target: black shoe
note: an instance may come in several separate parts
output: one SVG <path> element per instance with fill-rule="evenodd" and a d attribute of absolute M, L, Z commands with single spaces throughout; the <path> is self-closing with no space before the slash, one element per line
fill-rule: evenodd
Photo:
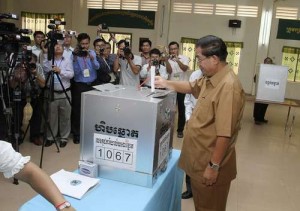
<path fill-rule="evenodd" d="M 60 148 L 64 148 L 67 144 L 67 142 L 65 141 L 60 141 Z"/>
<path fill-rule="evenodd" d="M 48 147 L 52 145 L 53 143 L 54 142 L 50 140 L 46 140 L 45 144 L 43 145 L 46 147 Z"/>
<path fill-rule="evenodd" d="M 264 119 L 263 121 L 262 119 L 262 123 L 268 123 L 268 120 Z"/>
<path fill-rule="evenodd" d="M 262 125 L 264 123 L 261 121 L 255 121 L 255 124 L 258 125 Z"/>
<path fill-rule="evenodd" d="M 182 194 L 181 198 L 184 199 L 188 199 L 193 197 L 193 196 L 192 192 L 186 191 L 183 193 Z"/>
<path fill-rule="evenodd" d="M 79 144 L 80 142 L 80 141 L 79 137 L 74 137 L 73 140 L 74 145 L 75 144 Z"/>
<path fill-rule="evenodd" d="M 183 138 L 183 132 L 177 132 L 177 137 L 179 138 Z"/>

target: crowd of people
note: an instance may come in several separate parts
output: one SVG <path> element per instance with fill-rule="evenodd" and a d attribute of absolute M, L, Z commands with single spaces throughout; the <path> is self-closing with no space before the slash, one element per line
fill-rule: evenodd
<path fill-rule="evenodd" d="M 29 63 L 29 68 L 23 61 L 16 65 L 14 72 L 10 77 L 10 87 L 13 89 L 19 87 L 22 93 L 22 99 L 18 113 L 19 121 L 12 126 L 20 129 L 20 135 L 18 143 L 22 143 L 24 133 L 21 130 L 23 115 L 23 109 L 29 101 L 32 108 L 32 116 L 29 123 L 30 127 L 30 142 L 37 145 L 51 146 L 56 140 L 61 148 L 67 146 L 69 134 L 73 133 L 73 141 L 76 145 L 80 143 L 80 123 L 81 93 L 92 90 L 93 86 L 107 83 L 111 83 L 137 87 L 141 84 L 146 87 L 150 87 L 150 70 L 151 66 L 155 66 L 156 75 L 160 75 L 165 79 L 177 81 L 179 80 L 188 81 L 187 71 L 189 68 L 189 58 L 179 54 L 179 44 L 176 42 L 170 42 L 168 46 L 168 52 L 162 53 L 158 48 L 152 48 L 152 42 L 148 39 L 142 40 L 140 44 L 140 55 L 135 54 L 131 51 L 131 47 L 126 39 L 117 41 L 114 38 L 117 48 L 117 52 L 113 55 L 111 44 L 99 36 L 92 42 L 93 50 L 91 47 L 91 37 L 86 33 L 81 33 L 76 36 L 77 42 L 72 48 L 74 34 L 65 33 L 63 42 L 59 41 L 52 43 L 47 42 L 46 35 L 41 31 L 36 31 L 33 35 L 34 39 L 34 44 L 30 49 L 25 47 L 24 51 L 28 51 L 32 52 L 32 59 Z M 178 138 L 182 138 L 185 121 L 185 115 L 184 98 L 185 94 L 177 93 L 178 107 L 178 127 L 177 132 Z M 5 139 L 7 136 L 6 130 L 1 130 L 0 139 Z M 4 128 L 8 127 L 2 119 L 0 125 Z M 23 79 L 20 71 L 24 75 Z"/>

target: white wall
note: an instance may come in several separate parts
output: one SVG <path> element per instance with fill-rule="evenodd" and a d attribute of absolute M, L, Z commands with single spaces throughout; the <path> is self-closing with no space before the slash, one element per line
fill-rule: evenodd
<path fill-rule="evenodd" d="M 300 0 L 277 0 L 274 4 L 274 0 L 204 0 L 200 3 L 205 3 L 236 4 L 236 2 L 241 5 L 253 5 L 259 7 L 259 16 L 256 18 L 238 17 L 207 15 L 198 15 L 174 13 L 170 12 L 172 6 L 173 0 L 160 0 L 158 11 L 156 14 L 155 30 L 144 30 L 138 29 L 116 28 L 110 27 L 110 31 L 132 33 L 133 37 L 133 52 L 138 53 L 138 43 L 140 37 L 149 37 L 153 42 L 153 48 L 157 45 L 166 45 L 171 41 L 180 41 L 181 37 L 199 38 L 206 35 L 211 34 L 221 37 L 224 41 L 235 41 L 244 43 L 240 60 L 240 67 L 238 75 L 242 83 L 246 93 L 253 93 L 253 78 L 258 64 L 263 62 L 264 58 L 268 56 L 274 59 L 276 64 L 280 64 L 282 55 L 281 51 L 283 45 L 300 46 L 300 41 L 278 40 L 276 39 L 278 20 L 274 18 L 273 14 L 269 45 L 262 46 L 257 43 L 260 35 L 261 13 L 264 9 L 272 10 L 276 6 L 292 6 L 300 7 Z M 86 0 L 53 0 L 49 1 L 45 0 L 1 0 L 0 5 L 0 12 L 11 12 L 19 14 L 23 11 L 54 13 L 62 12 L 66 14 L 67 29 L 71 29 L 81 32 L 86 32 L 91 35 L 92 40 L 96 35 L 96 26 L 87 26 L 88 20 L 88 10 L 86 7 Z M 296 83 L 288 83 L 287 87 L 286 96 L 288 98 L 300 99 L 300 84 Z M 239 19 L 243 22 L 241 28 L 234 31 L 228 27 L 228 21 L 235 18 Z"/>

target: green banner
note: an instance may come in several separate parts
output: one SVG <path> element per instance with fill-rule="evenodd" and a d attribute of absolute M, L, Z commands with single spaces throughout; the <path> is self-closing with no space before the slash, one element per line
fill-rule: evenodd
<path fill-rule="evenodd" d="M 281 39 L 296 40 L 300 40 L 300 21 L 298 20 L 293 20 L 279 19 L 278 30 L 277 35 L 277 39 Z"/>
<path fill-rule="evenodd" d="M 150 29 L 154 29 L 155 19 L 155 12 L 153 11 L 144 11 L 122 10 L 118 10 L 96 9 L 89 9 L 88 24 L 89 25 L 96 26 L 103 23 L 106 23 L 108 27 L 114 27 L 133 28 Z"/>

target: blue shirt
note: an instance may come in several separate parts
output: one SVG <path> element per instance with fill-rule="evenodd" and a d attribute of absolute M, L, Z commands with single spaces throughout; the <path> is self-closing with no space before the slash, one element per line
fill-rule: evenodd
<path fill-rule="evenodd" d="M 77 82 L 90 83 L 95 81 L 97 77 L 97 71 L 100 67 L 100 65 L 98 61 L 97 60 L 95 51 L 91 50 L 88 50 L 90 55 L 94 58 L 92 61 L 90 57 L 80 57 L 72 55 L 73 64 L 74 74 L 74 81 Z M 88 75 L 87 73 L 86 69 L 88 69 Z"/>

